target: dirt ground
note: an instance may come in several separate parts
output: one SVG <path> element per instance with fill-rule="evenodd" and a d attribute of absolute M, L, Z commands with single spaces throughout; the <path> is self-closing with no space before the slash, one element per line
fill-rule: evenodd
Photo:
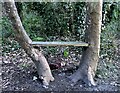
<path fill-rule="evenodd" d="M 13 49 L 14 51 L 6 53 L 2 56 L 2 73 L 0 73 L 0 74 L 2 77 L 2 91 L 27 91 L 30 93 L 40 91 L 120 91 L 120 62 L 116 61 L 112 62 L 111 61 L 107 67 L 105 63 L 105 61 L 108 59 L 103 60 L 105 59 L 100 60 L 98 67 L 98 71 L 96 77 L 95 75 L 95 80 L 97 84 L 97 86 L 92 87 L 88 87 L 88 86 L 83 83 L 85 82 L 79 81 L 77 84 L 73 85 L 73 84 L 68 78 L 68 76 L 75 72 L 75 68 L 72 64 L 73 60 L 74 57 L 70 59 L 64 59 L 60 62 L 68 62 L 68 65 L 60 67 L 60 68 L 52 70 L 53 76 L 55 77 L 55 81 L 51 82 L 49 86 L 47 87 L 42 85 L 40 80 L 37 77 L 37 75 L 35 67 L 33 63 L 30 59 L 25 53 L 22 49 L 16 50 Z M 58 58 L 53 56 L 50 56 L 46 59 L 50 62 L 55 62 L 59 60 L 56 60 L 60 58 L 60 55 Z M 76 60 L 78 60 L 77 58 Z"/>

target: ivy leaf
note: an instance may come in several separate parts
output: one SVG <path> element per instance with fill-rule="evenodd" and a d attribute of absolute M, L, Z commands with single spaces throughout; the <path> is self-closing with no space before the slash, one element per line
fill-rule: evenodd
<path fill-rule="evenodd" d="M 68 57 L 69 55 L 69 51 L 68 50 L 64 50 L 64 57 Z"/>
<path fill-rule="evenodd" d="M 44 40 L 44 38 L 40 37 L 36 37 L 34 38 L 33 39 L 33 40 L 40 41 Z"/>

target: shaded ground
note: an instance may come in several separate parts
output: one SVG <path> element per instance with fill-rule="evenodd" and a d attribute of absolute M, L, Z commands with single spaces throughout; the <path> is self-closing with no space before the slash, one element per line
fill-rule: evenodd
<path fill-rule="evenodd" d="M 61 55 L 56 55 L 54 56 L 50 55 L 46 57 L 50 64 L 51 62 L 56 64 L 58 63 L 62 63 L 62 67 L 52 70 L 53 74 L 54 78 L 55 76 L 55 81 L 50 83 L 51 84 L 47 87 L 42 86 L 41 82 L 37 78 L 36 70 L 34 65 L 32 61 L 30 60 L 22 49 L 16 50 L 13 49 L 13 51 L 5 53 L 4 54 L 2 57 L 2 91 L 94 91 L 116 91 L 120 90 L 120 62 L 119 62 L 120 60 L 109 60 L 106 58 L 102 59 L 100 58 L 99 66 L 98 67 L 97 74 L 95 78 L 97 85 L 98 86 L 92 87 L 88 87 L 81 81 L 80 80 L 77 84 L 73 85 L 67 77 L 75 71 L 75 65 L 79 63 L 79 59 L 74 56 L 76 56 L 75 54 L 71 54 L 70 57 L 64 58 L 63 59 Z M 119 56 L 119 51 L 118 54 Z M 5 46 L 4 47 L 5 49 Z M 111 62 L 108 62 L 109 61 Z"/>

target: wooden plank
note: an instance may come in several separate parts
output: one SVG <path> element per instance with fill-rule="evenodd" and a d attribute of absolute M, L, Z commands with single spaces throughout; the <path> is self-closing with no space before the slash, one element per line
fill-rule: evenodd
<path fill-rule="evenodd" d="M 58 41 L 48 42 L 44 42 L 34 41 L 30 44 L 34 45 L 47 46 L 88 46 L 88 44 L 84 42 L 79 42 L 81 41 L 77 42 L 68 42 Z"/>

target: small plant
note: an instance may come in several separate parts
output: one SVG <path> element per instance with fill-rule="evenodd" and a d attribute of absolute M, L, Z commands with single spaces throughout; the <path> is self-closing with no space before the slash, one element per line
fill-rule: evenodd
<path fill-rule="evenodd" d="M 34 37 L 33 40 L 36 41 L 41 41 L 46 40 L 42 37 Z"/>
<path fill-rule="evenodd" d="M 63 53 L 64 55 L 64 57 L 68 57 L 69 55 L 69 50 L 67 49 L 65 49 Z"/>

